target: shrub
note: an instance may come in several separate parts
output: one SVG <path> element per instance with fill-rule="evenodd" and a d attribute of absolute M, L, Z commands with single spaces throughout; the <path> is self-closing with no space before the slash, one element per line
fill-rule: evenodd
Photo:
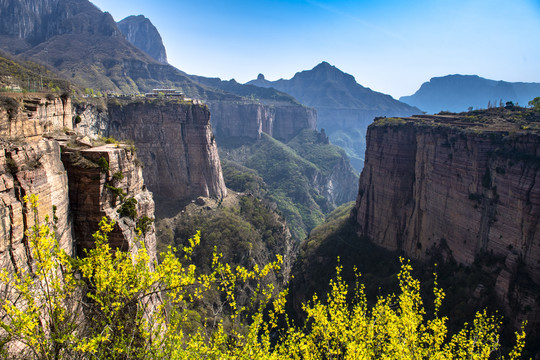
<path fill-rule="evenodd" d="M 119 181 L 123 180 L 124 179 L 124 175 L 122 171 L 118 171 L 113 174 L 113 179 Z"/>
<path fill-rule="evenodd" d="M 136 227 L 142 234 L 146 234 L 151 225 L 154 221 L 154 219 L 147 216 L 143 216 L 137 220 L 137 224 Z"/>
<path fill-rule="evenodd" d="M 137 215 L 137 211 L 136 207 L 137 201 L 135 198 L 128 198 L 126 199 L 125 199 L 121 206 L 117 211 L 120 215 L 121 216 L 128 217 L 134 220 Z"/>
<path fill-rule="evenodd" d="M 107 160 L 102 156 L 98 159 L 98 162 L 97 162 L 101 172 L 103 173 L 107 173 L 109 170 L 109 164 Z"/>
<path fill-rule="evenodd" d="M 114 201 L 116 201 L 117 198 L 120 198 L 121 201 L 124 201 L 125 197 L 127 194 L 120 188 L 112 186 L 108 184 L 105 184 L 105 188 L 106 188 L 112 191 L 114 197 Z"/>

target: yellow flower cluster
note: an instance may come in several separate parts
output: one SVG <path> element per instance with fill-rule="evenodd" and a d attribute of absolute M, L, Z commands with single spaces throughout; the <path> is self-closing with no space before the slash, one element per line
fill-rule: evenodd
<path fill-rule="evenodd" d="M 231 266 L 221 262 L 221 255 L 214 251 L 211 273 L 197 275 L 197 268 L 189 263 L 194 249 L 200 242 L 200 233 L 195 234 L 183 251 L 182 262 L 172 247 L 162 257 L 160 263 L 150 264 L 150 258 L 144 246 L 127 253 L 111 249 L 107 235 L 114 228 L 114 223 L 103 218 L 99 231 L 94 236 L 95 248 L 87 251 L 82 259 L 71 259 L 60 247 L 48 223 L 38 224 L 37 198 L 33 196 L 26 200 L 35 213 L 35 225 L 26 235 L 32 250 L 33 263 L 26 269 L 16 272 L 0 271 L 0 288 L 5 296 L 0 308 L 0 355 L 11 358 L 40 359 L 330 359 L 488 359 L 499 350 L 498 320 L 479 311 L 473 323 L 449 338 L 445 318 L 437 315 L 445 295 L 435 279 L 435 313 L 427 319 L 420 294 L 420 282 L 411 276 L 412 267 L 404 260 L 399 274 L 400 294 L 380 297 L 372 307 L 368 306 L 363 286 L 357 283 L 351 305 L 349 288 L 341 277 L 341 267 L 337 267 L 337 276 L 330 284 L 330 290 L 324 302 L 316 296 L 303 306 L 307 319 L 303 326 L 294 326 L 285 317 L 286 292 L 277 293 L 271 282 L 264 284 L 263 279 L 281 268 L 282 257 L 265 266 L 254 265 L 252 269 Z M 508 359 L 519 359 L 524 343 L 525 332 L 520 332 Z M 196 311 L 208 302 L 219 316 L 200 318 L 204 311 Z M 250 301 L 242 302 L 239 306 L 238 297 L 250 294 Z"/>

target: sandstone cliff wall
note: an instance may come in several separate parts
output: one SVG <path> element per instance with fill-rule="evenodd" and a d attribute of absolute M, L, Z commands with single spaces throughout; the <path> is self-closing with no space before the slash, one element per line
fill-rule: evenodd
<path fill-rule="evenodd" d="M 208 102 L 212 115 L 212 125 L 218 138 L 245 138 L 255 140 L 259 140 L 263 132 L 279 140 L 286 142 L 291 139 L 304 129 L 315 129 L 317 125 L 317 115 L 314 109 L 309 108 L 297 105 L 269 105 L 250 103 L 240 103 L 228 102 L 210 101 Z"/>
<path fill-rule="evenodd" d="M 144 187 L 141 168 L 129 148 L 109 146 L 94 148 L 89 144 L 73 149 L 75 143 L 87 143 L 74 134 L 67 136 L 62 131 L 72 129 L 73 117 L 70 100 L 58 99 L 21 98 L 3 103 L 0 107 L 0 211 L 0 267 L 11 269 L 28 266 L 32 261 L 29 247 L 24 233 L 34 225 L 34 214 L 22 198 L 26 195 L 34 194 L 39 196 L 38 214 L 41 222 L 47 214 L 55 229 L 60 245 L 68 254 L 83 255 L 82 249 L 92 246 L 92 235 L 102 215 L 118 221 L 111 238 L 113 245 L 124 250 L 134 248 L 138 244 L 135 240 L 135 220 L 145 216 L 149 218 L 154 218 L 154 205 L 151 194 Z M 137 219 L 120 218 L 117 211 L 121 205 L 120 201 L 112 199 L 112 190 L 105 185 L 122 190 L 126 198 L 137 199 Z M 151 255 L 155 257 L 155 238 L 154 225 L 150 224 L 142 238 Z M 109 171 L 101 173 L 96 162 L 101 156 L 109 162 Z M 114 174 L 122 173 L 122 179 L 115 180 Z"/>
<path fill-rule="evenodd" d="M 530 285 L 521 286 L 519 280 L 527 278 L 540 286 L 540 137 L 537 133 L 471 130 L 464 127 L 448 126 L 443 123 L 427 125 L 421 121 L 407 120 L 392 124 L 374 124 L 369 127 L 367 137 L 366 164 L 361 175 L 355 212 L 360 234 L 368 237 L 377 244 L 392 250 L 401 250 L 408 256 L 419 259 L 426 259 L 433 255 L 451 257 L 461 264 L 471 265 L 479 255 L 487 254 L 499 261 L 493 273 L 496 280 L 496 292 L 517 324 L 526 315 L 532 323 L 540 321 L 536 297 Z"/>
<path fill-rule="evenodd" d="M 136 235 L 137 220 L 146 217 L 150 219 L 154 219 L 154 202 L 151 193 L 147 190 L 143 179 L 142 168 L 138 163 L 135 155 L 127 146 L 103 145 L 103 146 L 84 149 L 74 149 L 63 146 L 62 159 L 68 173 L 69 185 L 69 197 L 71 212 L 73 219 L 74 238 L 78 256 L 84 255 L 83 249 L 87 249 L 93 246 L 92 234 L 98 230 L 101 219 L 105 217 L 116 222 L 115 229 L 108 235 L 112 247 L 127 251 L 138 247 L 138 241 L 143 241 L 152 259 L 156 258 L 156 238 L 153 224 L 151 224 L 137 241 Z M 125 204 L 131 201 L 135 199 L 134 209 L 136 210 L 136 216 L 122 216 L 119 212 Z M 100 162 L 108 164 L 108 169 L 104 169 Z"/>
<path fill-rule="evenodd" d="M 46 135 L 57 130 L 61 130 L 66 129 L 70 130 L 73 128 L 72 107 L 71 99 L 67 98 L 55 97 L 45 98 L 20 95 L 15 97 L 2 97 L 2 106 L 0 106 L 0 137 L 5 138 L 17 138 L 34 139 L 38 140 L 42 135 Z"/>
<path fill-rule="evenodd" d="M 210 113 L 207 107 L 203 105 L 176 103 L 172 101 L 130 102 L 124 105 L 109 104 L 109 118 L 108 135 L 120 139 L 129 139 L 134 141 L 140 158 L 144 164 L 143 172 L 147 185 L 157 199 L 171 201 L 185 201 L 201 196 L 214 196 L 220 198 L 226 196 L 227 191 L 224 183 L 217 149 L 210 123 Z"/>
<path fill-rule="evenodd" d="M 14 144 L 3 142 L 0 146 L 0 267 L 13 270 L 27 266 L 31 258 L 27 240 L 24 233 L 34 225 L 34 217 L 33 212 L 28 205 L 24 203 L 23 196 L 32 194 L 39 195 L 38 213 L 40 217 L 40 222 L 44 220 L 45 215 L 49 215 L 55 226 L 58 239 L 61 247 L 69 254 L 73 254 L 73 246 L 71 222 L 69 214 L 69 202 L 67 188 L 67 175 L 60 158 L 60 148 L 57 142 L 53 140 L 43 139 L 34 143 Z"/>

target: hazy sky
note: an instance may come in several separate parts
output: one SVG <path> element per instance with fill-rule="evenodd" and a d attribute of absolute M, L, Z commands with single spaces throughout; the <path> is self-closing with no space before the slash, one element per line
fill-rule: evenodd
<path fill-rule="evenodd" d="M 326 61 L 344 71 L 353 75 L 360 84 L 396 97 L 413 94 L 422 83 L 433 77 L 451 74 L 476 74 L 490 79 L 510 81 L 540 82 L 540 0 L 411 0 L 407 1 L 375 0 L 366 1 L 356 0 L 200 0 L 194 1 L 172 0 L 90 0 L 102 10 L 110 12 L 117 22 L 129 15 L 144 15 L 150 19 L 162 35 L 170 63 L 188 73 L 247 82 L 262 72 L 268 80 L 290 79 L 298 71 L 310 69 L 322 61 Z"/>

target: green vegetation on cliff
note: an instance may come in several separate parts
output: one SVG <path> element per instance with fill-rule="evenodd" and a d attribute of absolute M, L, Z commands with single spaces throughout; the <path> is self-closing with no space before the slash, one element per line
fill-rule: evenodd
<path fill-rule="evenodd" d="M 312 130 L 303 130 L 287 144 L 281 142 L 263 133 L 261 140 L 242 145 L 237 144 L 220 146 L 220 156 L 224 161 L 224 178 L 227 186 L 237 191 L 248 192 L 264 197 L 277 204 L 278 209 L 286 219 L 294 239 L 300 240 L 306 237 L 310 230 L 324 221 L 325 215 L 331 211 L 334 206 L 326 191 L 325 184 L 322 177 L 329 176 L 337 165 L 346 158 L 344 152 L 336 146 L 329 144 L 325 135 Z M 351 185 L 356 189 L 356 183 Z"/>
<path fill-rule="evenodd" d="M 9 58 L 0 53 L 0 91 L 11 91 L 11 87 L 15 86 L 25 91 L 52 91 L 63 92 L 68 90 L 74 86 L 62 77 L 41 65 L 31 61 L 17 61 Z"/>
<path fill-rule="evenodd" d="M 202 242 L 193 253 L 192 259 L 197 266 L 204 271 L 210 271 L 212 254 L 215 249 L 222 255 L 224 260 L 234 266 L 240 265 L 245 266 L 268 263 L 278 254 L 285 257 L 287 262 L 293 262 L 292 250 L 293 244 L 289 233 L 282 218 L 273 210 L 270 204 L 253 196 L 231 194 L 226 198 L 220 201 L 201 198 L 186 207 L 182 212 L 172 219 L 164 219 L 157 222 L 157 232 L 160 245 L 164 250 L 166 246 L 171 245 L 179 249 L 186 245 L 189 238 L 199 230 Z"/>

